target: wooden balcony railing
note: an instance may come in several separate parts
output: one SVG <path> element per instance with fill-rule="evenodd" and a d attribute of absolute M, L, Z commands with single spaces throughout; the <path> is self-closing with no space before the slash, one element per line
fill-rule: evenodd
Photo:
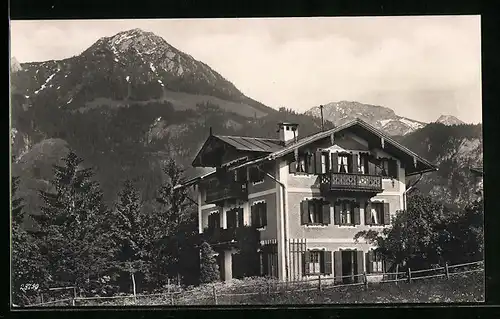
<path fill-rule="evenodd" d="M 245 226 L 239 227 L 225 229 L 221 228 L 205 228 L 201 237 L 211 245 L 234 245 L 241 244 L 243 241 L 247 243 L 255 242 L 256 246 L 260 240 L 260 233 L 255 227 L 249 226 Z"/>
<path fill-rule="evenodd" d="M 347 191 L 359 191 L 374 192 L 378 193 L 383 191 L 382 184 L 382 176 L 361 174 L 345 173 L 328 173 L 320 176 L 320 183 L 323 190 L 330 191 L 340 190 Z"/>
<path fill-rule="evenodd" d="M 216 203 L 228 199 L 237 199 L 248 200 L 248 191 L 246 183 L 228 182 L 227 184 L 219 183 L 210 187 L 211 188 L 207 189 L 206 202 L 208 204 Z"/>

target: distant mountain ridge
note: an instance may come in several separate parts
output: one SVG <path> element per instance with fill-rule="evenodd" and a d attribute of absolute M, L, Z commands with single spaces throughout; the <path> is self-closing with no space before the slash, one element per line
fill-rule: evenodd
<path fill-rule="evenodd" d="M 357 117 L 369 123 L 391 135 L 405 135 L 423 127 L 428 123 L 417 121 L 396 115 L 392 109 L 386 107 L 361 103 L 353 101 L 341 101 L 339 102 L 333 102 L 323 105 L 323 118 L 331 121 L 336 125 L 340 125 L 349 121 Z M 320 107 L 316 106 L 305 112 L 305 114 L 320 117 L 321 115 Z"/>

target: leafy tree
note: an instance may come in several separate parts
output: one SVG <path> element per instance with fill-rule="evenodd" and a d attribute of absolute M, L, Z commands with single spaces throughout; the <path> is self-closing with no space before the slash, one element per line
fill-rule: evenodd
<path fill-rule="evenodd" d="M 203 242 L 200 247 L 200 283 L 211 283 L 220 280 L 220 276 L 219 269 L 217 262 L 214 256 L 215 252 L 207 242 Z"/>
<path fill-rule="evenodd" d="M 14 304 L 21 305 L 29 303 L 33 301 L 33 294 L 29 294 L 34 290 L 27 287 L 36 287 L 41 288 L 46 279 L 45 263 L 40 254 L 39 249 L 33 237 L 24 229 L 22 224 L 24 219 L 25 214 L 23 210 L 24 205 L 22 198 L 16 197 L 16 193 L 19 185 L 19 177 L 12 177 L 11 182 L 11 188 L 12 200 L 11 213 L 12 221 L 11 225 L 12 255 L 12 295 Z"/>
<path fill-rule="evenodd" d="M 102 193 L 98 183 L 92 180 L 93 174 L 92 169 L 82 167 L 82 160 L 75 153 L 71 152 L 63 159 L 65 166 L 54 165 L 55 176 L 50 182 L 53 187 L 53 191 L 41 191 L 40 196 L 45 205 L 40 215 L 33 215 L 38 224 L 40 230 L 36 233 L 42 254 L 47 260 L 49 265 L 48 269 L 51 276 L 50 284 L 58 286 L 65 285 L 76 285 L 87 290 L 101 290 L 100 279 L 109 272 L 112 262 L 111 258 L 114 254 L 114 246 L 111 245 L 109 224 L 104 221 L 108 211 L 102 202 Z"/>
<path fill-rule="evenodd" d="M 432 200 L 430 196 L 417 193 L 408 198 L 408 210 L 398 212 L 392 222 L 392 227 L 384 229 L 381 233 L 372 230 L 359 232 L 355 236 L 355 241 L 362 237 L 368 242 L 376 245 L 381 253 L 385 255 L 389 263 L 404 265 L 413 268 L 425 268 L 437 264 L 462 261 L 469 248 L 464 243 L 465 239 L 460 236 L 461 228 L 467 224 L 462 222 L 462 227 L 457 227 L 460 220 L 458 213 L 448 209 L 443 205 Z"/>

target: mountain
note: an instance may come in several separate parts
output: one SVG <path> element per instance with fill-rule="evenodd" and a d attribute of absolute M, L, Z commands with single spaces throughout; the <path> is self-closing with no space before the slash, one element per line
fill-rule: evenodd
<path fill-rule="evenodd" d="M 131 29 L 99 40 L 79 55 L 64 60 L 27 63 L 21 64 L 23 70 L 13 75 L 12 81 L 17 83 L 19 93 L 28 97 L 34 104 L 41 100 L 50 100 L 52 107 L 83 111 L 102 105 L 117 107 L 125 106 L 133 102 L 145 103 L 170 101 L 176 109 L 184 109 L 192 107 L 194 103 L 207 100 L 218 104 L 223 108 L 248 116 L 262 116 L 274 110 L 243 95 L 235 86 L 205 64 L 180 51 L 155 34 L 138 29 Z"/>
<path fill-rule="evenodd" d="M 451 115 L 441 115 L 436 121 L 436 123 L 441 123 L 445 125 L 458 125 L 465 124 L 464 122 L 455 117 Z"/>
<path fill-rule="evenodd" d="M 367 104 L 351 101 L 341 101 L 329 103 L 323 106 L 323 118 L 331 121 L 337 126 L 352 120 L 357 117 L 360 118 L 391 135 L 404 135 L 423 127 L 427 124 L 396 115 L 392 109 L 386 107 Z M 320 117 L 321 115 L 320 107 L 316 106 L 305 112 L 305 114 Z"/>
<path fill-rule="evenodd" d="M 302 124 L 301 134 L 311 134 L 320 129 L 319 120 L 283 109 L 275 110 L 243 95 L 236 87 L 207 65 L 178 50 L 153 33 L 133 29 L 100 39 L 80 54 L 63 60 L 23 63 L 11 73 L 11 137 L 13 161 L 13 174 L 22 177 L 18 192 L 27 199 L 27 210 L 37 212 L 39 208 L 38 190 L 48 188 L 48 181 L 52 176 L 52 164 L 60 164 L 59 159 L 71 149 L 84 159 L 85 165 L 95 168 L 96 178 L 102 186 L 106 202 L 112 203 L 124 179 L 133 179 L 146 200 L 153 200 L 163 179 L 161 164 L 169 157 L 173 157 L 187 169 L 187 177 L 203 171 L 191 168 L 192 160 L 206 138 L 211 127 L 216 134 L 233 134 L 276 137 L 276 123 L 286 119 Z"/>
<path fill-rule="evenodd" d="M 416 187 L 422 191 L 431 195 L 438 200 L 457 207 L 462 207 L 476 197 L 476 179 L 470 169 L 483 166 L 483 148 L 482 125 L 463 124 L 450 126 L 439 123 L 431 123 L 422 128 L 406 135 L 397 138 L 401 143 L 438 166 L 439 170 L 431 173 L 425 174 Z"/>

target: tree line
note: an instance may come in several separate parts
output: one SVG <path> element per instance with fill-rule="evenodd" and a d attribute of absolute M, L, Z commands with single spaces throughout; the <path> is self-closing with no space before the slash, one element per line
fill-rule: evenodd
<path fill-rule="evenodd" d="M 83 160 L 71 150 L 63 160 L 64 165 L 54 165 L 54 176 L 50 182 L 52 190 L 38 192 L 44 203 L 40 212 L 27 214 L 24 210 L 23 199 L 16 195 L 20 177 L 12 177 L 12 287 L 13 303 L 19 305 L 33 303 L 36 296 L 36 288 L 76 286 L 82 295 L 114 295 L 119 292 L 131 292 L 132 284 L 142 291 L 150 291 L 161 288 L 174 278 L 179 278 L 184 285 L 195 284 L 208 280 L 217 280 L 218 270 L 211 247 L 204 243 L 202 260 L 206 265 L 201 267 L 204 274 L 200 279 L 200 260 L 196 209 L 188 198 L 188 189 L 173 189 L 183 178 L 183 170 L 172 158 L 166 161 L 163 168 L 165 181 L 158 190 L 155 202 L 147 205 L 131 180 L 125 180 L 112 208 L 103 204 L 103 194 L 99 184 L 95 181 L 93 168 L 84 168 Z M 35 229 L 25 229 L 22 224 L 26 214 L 34 221 Z"/>

